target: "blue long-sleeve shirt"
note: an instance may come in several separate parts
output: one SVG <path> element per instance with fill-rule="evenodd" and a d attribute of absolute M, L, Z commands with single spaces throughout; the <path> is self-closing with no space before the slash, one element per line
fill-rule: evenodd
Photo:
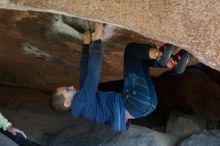
<path fill-rule="evenodd" d="M 125 119 L 125 108 L 122 99 L 122 94 L 114 92 L 105 92 L 97 91 L 97 89 L 100 77 L 100 72 L 102 57 L 102 47 L 100 41 L 95 41 L 89 53 L 89 51 L 84 48 L 82 52 L 81 60 L 80 65 L 80 82 L 81 88 L 79 92 L 74 96 L 72 103 L 72 117 L 82 117 L 88 120 L 93 121 L 99 124 L 102 123 L 111 128 L 118 131 L 126 131 L 129 124 L 126 124 Z"/>

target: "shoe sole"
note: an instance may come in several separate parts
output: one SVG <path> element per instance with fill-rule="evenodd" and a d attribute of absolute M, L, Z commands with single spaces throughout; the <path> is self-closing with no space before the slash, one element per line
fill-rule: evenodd
<path fill-rule="evenodd" d="M 166 57 L 162 57 L 161 59 L 159 59 L 158 63 L 162 66 L 166 66 L 174 50 L 176 50 L 177 47 L 173 45 L 169 44 L 166 44 L 167 49 L 166 47 L 165 49 L 169 50 L 167 51 L 165 51 L 163 55 L 164 56 Z"/>
<path fill-rule="evenodd" d="M 189 53 L 185 53 L 187 54 L 182 54 L 184 55 L 180 58 L 182 58 L 180 62 L 173 68 L 174 73 L 177 74 L 182 74 L 184 72 L 187 65 L 189 61 L 190 55 Z"/>

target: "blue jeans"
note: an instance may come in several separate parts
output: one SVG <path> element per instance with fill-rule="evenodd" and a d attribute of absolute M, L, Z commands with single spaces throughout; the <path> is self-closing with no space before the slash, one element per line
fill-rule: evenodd
<path fill-rule="evenodd" d="M 148 115 L 153 112 L 156 108 L 157 104 L 157 98 L 153 83 L 152 82 L 149 73 L 149 69 L 148 62 L 152 62 L 152 61 L 149 57 L 149 50 L 151 47 L 151 45 L 145 44 L 132 43 L 127 45 L 125 49 L 124 60 L 124 87 L 123 98 L 126 109 L 129 113 L 132 116 L 136 118 L 142 117 Z"/>

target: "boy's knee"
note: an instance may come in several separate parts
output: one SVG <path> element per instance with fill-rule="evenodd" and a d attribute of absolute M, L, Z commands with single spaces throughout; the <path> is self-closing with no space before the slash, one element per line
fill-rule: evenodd
<path fill-rule="evenodd" d="M 133 42 L 128 44 L 127 43 L 126 50 L 128 49 L 129 50 L 135 48 L 135 47 L 137 43 Z"/>
<path fill-rule="evenodd" d="M 137 43 L 134 42 L 132 43 L 127 44 L 126 48 L 125 49 L 125 54 L 127 55 L 128 54 L 132 54 L 132 50 L 134 50 Z"/>
<path fill-rule="evenodd" d="M 156 110 L 158 104 L 158 100 L 156 98 L 153 104 L 153 111 Z"/>
<path fill-rule="evenodd" d="M 158 98 L 152 98 L 151 101 L 150 105 L 148 105 L 145 109 L 143 116 L 143 117 L 148 115 L 155 111 L 157 107 L 158 102 L 157 99 Z"/>
<path fill-rule="evenodd" d="M 156 110 L 158 102 L 157 98 L 156 98 L 152 101 L 151 106 L 149 110 L 150 114 L 151 113 Z"/>

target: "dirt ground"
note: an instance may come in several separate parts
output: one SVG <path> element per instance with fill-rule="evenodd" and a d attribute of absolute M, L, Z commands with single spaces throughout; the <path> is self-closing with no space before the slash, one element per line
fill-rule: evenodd
<path fill-rule="evenodd" d="M 72 119 L 70 112 L 66 113 L 58 113 L 54 111 L 49 108 L 49 99 L 51 94 L 36 90 L 23 88 L 15 88 L 3 86 L 0 86 L 0 111 L 9 121 L 13 123 L 14 127 L 16 127 L 24 131 L 27 135 L 29 139 L 36 141 L 43 144 L 47 145 L 50 141 L 56 134 L 59 130 L 72 124 L 76 122 L 80 122 L 80 120 L 76 120 Z"/>

